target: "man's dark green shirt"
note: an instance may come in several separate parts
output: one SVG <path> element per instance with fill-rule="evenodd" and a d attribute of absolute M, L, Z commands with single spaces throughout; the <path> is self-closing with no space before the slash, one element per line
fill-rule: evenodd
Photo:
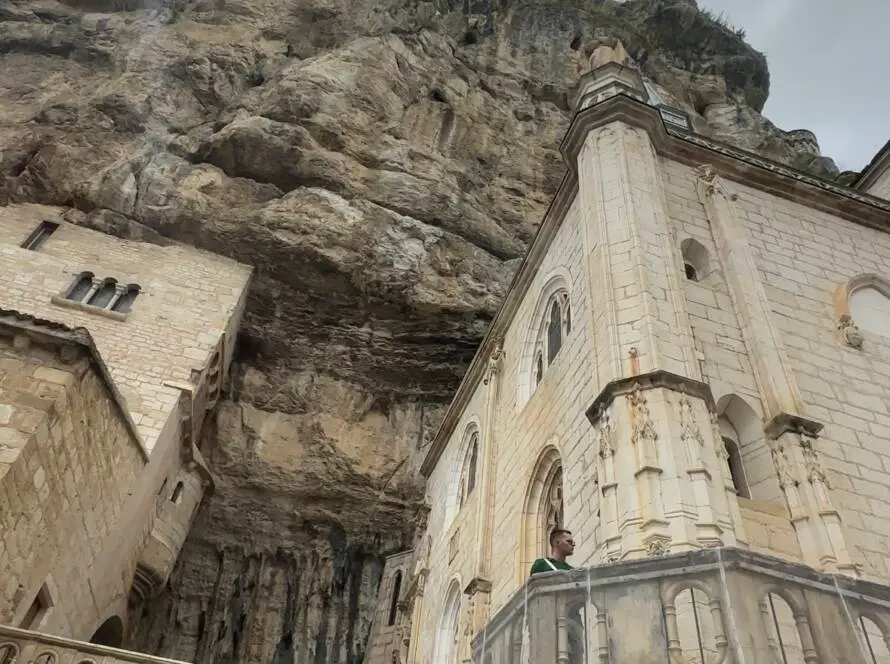
<path fill-rule="evenodd" d="M 555 571 L 565 571 L 573 569 L 568 563 L 551 558 L 540 558 L 535 560 L 531 569 L 530 575 Z"/>

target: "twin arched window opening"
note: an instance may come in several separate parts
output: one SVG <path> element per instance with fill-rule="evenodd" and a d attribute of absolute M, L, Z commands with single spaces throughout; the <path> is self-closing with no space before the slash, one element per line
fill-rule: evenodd
<path fill-rule="evenodd" d="M 97 279 L 92 272 L 84 272 L 78 278 L 68 292 L 65 299 L 95 307 L 120 313 L 128 313 L 140 291 L 140 286 L 136 284 L 121 285 L 114 278 Z"/>
<path fill-rule="evenodd" d="M 549 367 L 555 359 L 562 347 L 564 339 L 571 333 L 571 310 L 569 297 L 567 291 L 560 291 L 552 297 L 546 310 L 543 334 L 540 335 L 541 339 L 536 345 L 533 370 L 535 387 L 539 384 L 543 377 L 545 366 Z"/>

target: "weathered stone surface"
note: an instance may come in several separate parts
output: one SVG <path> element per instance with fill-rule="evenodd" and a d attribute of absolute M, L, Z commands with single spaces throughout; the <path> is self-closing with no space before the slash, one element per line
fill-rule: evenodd
<path fill-rule="evenodd" d="M 151 242 L 183 241 L 258 266 L 230 394 L 203 449 L 219 479 L 216 495 L 205 505 L 166 595 L 148 610 L 132 645 L 198 661 L 288 661 L 286 653 L 312 653 L 318 663 L 360 659 L 381 554 L 410 544 L 410 517 L 422 494 L 413 477 L 419 456 L 492 315 L 565 170 L 556 148 L 570 118 L 567 100 L 597 36 L 616 35 L 669 101 L 695 114 L 698 129 L 819 173 L 837 172 L 809 138 L 780 131 L 759 115 L 770 87 L 766 61 L 736 34 L 697 10 L 694 2 L 552 2 L 310 0 L 0 0 L 0 202 L 36 202 L 69 208 L 68 220 L 120 236 Z"/>

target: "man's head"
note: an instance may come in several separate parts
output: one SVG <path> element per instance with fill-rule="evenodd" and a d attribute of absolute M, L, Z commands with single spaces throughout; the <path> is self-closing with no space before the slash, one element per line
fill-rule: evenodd
<path fill-rule="evenodd" d="M 552 556 L 560 560 L 564 560 L 568 556 L 573 555 L 575 544 L 571 532 L 567 530 L 558 528 L 553 530 L 550 534 L 549 541 L 551 548 Z"/>

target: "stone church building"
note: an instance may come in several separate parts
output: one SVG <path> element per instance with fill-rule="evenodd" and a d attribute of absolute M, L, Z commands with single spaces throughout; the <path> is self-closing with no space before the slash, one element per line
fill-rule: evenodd
<path fill-rule="evenodd" d="M 576 114 L 560 148 L 569 170 L 425 457 L 422 470 L 427 480 L 428 522 L 413 551 L 389 559 L 378 606 L 367 664 L 665 664 L 890 664 L 890 184 L 890 143 L 850 188 L 817 179 L 699 135 L 688 115 L 664 105 L 617 44 L 598 46 L 575 95 Z M 528 576 L 533 560 L 548 553 L 548 533 L 557 526 L 570 529 L 577 544 L 570 571 Z"/>
<path fill-rule="evenodd" d="M 127 629 L 128 606 L 137 605 L 165 586 L 202 496 L 213 488 L 213 479 L 197 447 L 206 413 L 214 406 L 227 377 L 252 269 L 188 247 L 129 242 L 64 222 L 53 207 L 13 206 L 0 208 L 0 436 L 0 664 L 109 664 L 115 662 L 164 662 L 169 660 L 118 650 Z"/>

